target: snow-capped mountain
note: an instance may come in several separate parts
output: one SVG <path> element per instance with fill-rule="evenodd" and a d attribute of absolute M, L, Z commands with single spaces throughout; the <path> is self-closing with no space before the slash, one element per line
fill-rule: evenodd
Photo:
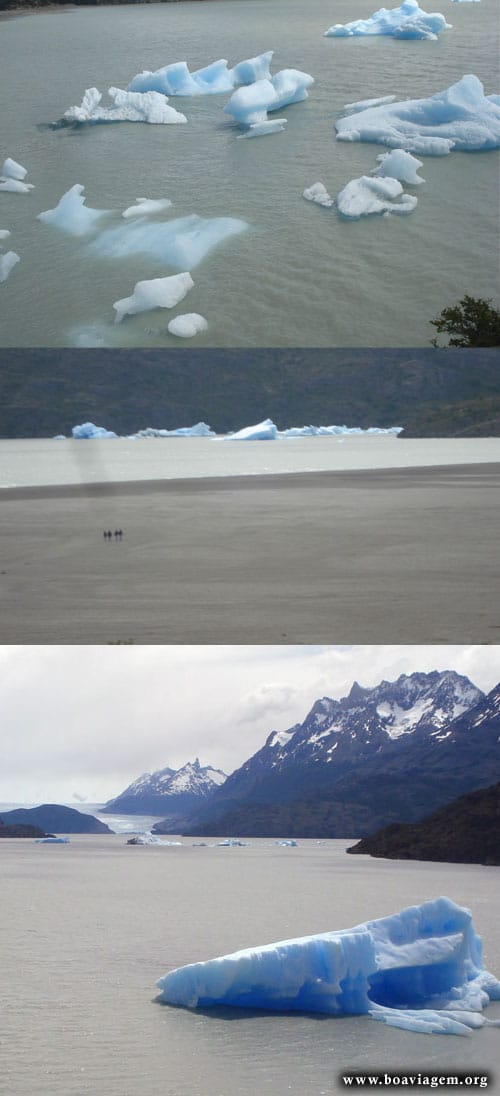
<path fill-rule="evenodd" d="M 500 779 L 500 688 L 486 696 L 466 678 L 452 671 L 401 675 L 396 682 L 383 681 L 374 688 L 364 688 L 355 681 L 348 696 L 338 701 L 325 697 L 317 701 L 304 721 L 285 732 L 271 732 L 263 748 L 231 775 L 206 808 L 197 813 L 189 832 L 214 833 L 274 834 L 348 836 L 364 834 L 392 821 L 413 821 L 457 796 Z"/>
<path fill-rule="evenodd" d="M 197 757 L 193 762 L 189 762 L 178 770 L 167 767 L 151 774 L 145 773 L 131 784 L 117 797 L 107 802 L 102 811 L 109 813 L 151 814 L 185 817 L 228 779 L 223 772 L 209 766 L 202 767 Z"/>

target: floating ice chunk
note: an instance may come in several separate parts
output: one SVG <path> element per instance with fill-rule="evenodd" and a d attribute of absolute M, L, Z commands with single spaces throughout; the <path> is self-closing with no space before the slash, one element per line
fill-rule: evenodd
<path fill-rule="evenodd" d="M 395 101 L 396 97 L 393 93 L 392 95 L 363 100 L 344 105 L 344 111 L 350 114 L 358 112 L 367 109 L 391 103 Z"/>
<path fill-rule="evenodd" d="M 157 308 L 173 308 L 183 299 L 194 284 L 190 274 L 186 272 L 162 278 L 140 281 L 135 285 L 133 293 L 130 297 L 119 300 L 112 305 L 116 312 L 115 322 L 118 323 L 122 321 L 125 315 L 132 315 Z"/>
<path fill-rule="evenodd" d="M 268 1009 L 278 1011 L 306 1011 L 333 1015 L 362 1014 L 414 1031 L 438 1032 L 448 1034 L 470 1034 L 470 1030 L 487 1022 L 480 1012 L 492 1000 L 500 1000 L 500 983 L 482 967 L 481 942 L 474 930 L 471 913 L 446 898 L 438 898 L 385 918 L 358 925 L 352 929 L 299 938 L 242 950 L 233 954 L 175 969 L 158 980 L 161 1001 L 186 1008 L 221 1006 Z"/>
<path fill-rule="evenodd" d="M 0 175 L 0 191 L 16 193 L 28 193 L 35 188 L 33 184 L 26 183 L 20 180 L 8 177 L 7 179 Z"/>
<path fill-rule="evenodd" d="M 70 838 L 62 836 L 58 837 L 54 836 L 55 837 L 47 837 L 36 839 L 36 843 L 66 844 L 70 842 Z"/>
<path fill-rule="evenodd" d="M 323 183 L 319 182 L 315 182 L 311 187 L 307 188 L 303 191 L 303 196 L 306 200 L 311 201 L 327 208 L 333 206 L 334 201 L 328 193 Z"/>
<path fill-rule="evenodd" d="M 278 840 L 274 842 L 275 845 L 285 847 L 297 847 L 298 845 L 297 841 L 293 839 L 288 839 L 286 840 Z"/>
<path fill-rule="evenodd" d="M 225 440 L 234 441 L 274 440 L 278 437 L 278 431 L 276 426 L 271 419 L 267 419 L 260 423 L 240 430 L 227 436 Z"/>
<path fill-rule="evenodd" d="M 59 435 L 55 435 L 52 440 L 62 441 L 63 440 L 67 440 L 66 435 L 58 434 Z"/>
<path fill-rule="evenodd" d="M 168 104 L 167 97 L 153 90 L 138 92 L 109 87 L 108 94 L 115 104 L 111 107 L 99 106 L 103 95 L 95 88 L 86 89 L 81 105 L 72 107 L 65 112 L 64 119 L 75 123 L 144 122 L 151 124 L 182 124 L 187 122 L 187 118 Z"/>
<path fill-rule="evenodd" d="M 278 438 L 292 438 L 318 436 L 396 436 L 403 431 L 403 427 L 393 427 L 385 428 L 371 427 L 366 429 L 359 427 L 348 427 L 344 425 L 318 426 L 308 425 L 310 426 L 296 427 L 288 428 L 278 432 Z"/>
<path fill-rule="evenodd" d="M 139 216 L 151 215 L 171 207 L 172 203 L 170 199 L 158 199 L 136 198 L 136 204 L 127 208 L 122 214 L 123 218 L 127 219 Z"/>
<path fill-rule="evenodd" d="M 220 842 L 217 842 L 217 847 L 247 847 L 248 843 L 242 841 L 238 839 L 226 839 Z"/>
<path fill-rule="evenodd" d="M 134 435 L 134 439 L 151 438 L 190 437 L 216 437 L 215 433 L 205 422 L 201 422 L 189 427 L 179 428 L 171 430 L 151 428 L 151 427 L 139 431 Z"/>
<path fill-rule="evenodd" d="M 417 174 L 418 169 L 423 166 L 422 162 L 407 152 L 401 149 L 395 149 L 388 153 L 383 153 L 378 155 L 379 166 L 374 170 L 373 174 L 379 176 L 388 176 L 410 185 L 417 185 L 426 181 Z"/>
<path fill-rule="evenodd" d="M 337 206 L 341 214 L 346 218 L 355 219 L 365 215 L 387 213 L 410 213 L 415 207 L 417 203 L 417 198 L 403 193 L 403 187 L 397 179 L 388 177 L 378 178 L 364 176 L 360 178 L 351 180 L 337 196 Z M 393 201 L 398 197 L 402 197 L 400 202 Z"/>
<path fill-rule="evenodd" d="M 237 219 L 225 217 L 205 219 L 195 215 L 191 215 L 166 222 L 153 222 L 148 224 L 141 221 L 109 229 L 100 234 L 91 244 L 91 251 L 104 257 L 119 258 L 135 254 L 146 253 L 163 264 L 180 270 L 193 269 L 217 246 L 232 235 L 247 231 L 248 223 Z"/>
<path fill-rule="evenodd" d="M 404 0 L 400 6 L 392 9 L 381 8 L 367 19 L 359 19 L 346 24 L 336 24 L 324 33 L 326 37 L 342 37 L 376 35 L 411 38 L 436 39 L 438 34 L 444 29 L 449 29 L 450 25 L 440 13 L 427 13 L 420 8 L 417 0 Z"/>
<path fill-rule="evenodd" d="M 408 151 L 432 155 L 445 155 L 453 148 L 465 150 L 490 149 L 500 147 L 500 98 L 496 96 L 484 96 L 484 87 L 475 75 L 466 75 L 454 85 L 425 99 L 397 102 L 387 106 L 372 107 L 341 118 L 336 123 L 337 139 L 348 141 L 373 141 L 395 148 L 402 148 Z"/>
<path fill-rule="evenodd" d="M 0 230 L 0 240 L 2 240 L 8 238 L 11 234 L 10 230 Z"/>
<path fill-rule="evenodd" d="M 286 106 L 306 99 L 308 94 L 307 90 L 314 82 L 313 77 L 306 73 L 293 69 L 286 69 L 279 72 L 270 79 L 261 79 L 246 87 L 242 87 L 235 91 L 224 108 L 224 112 L 230 115 L 239 123 L 249 125 L 267 121 L 267 113 L 284 108 Z"/>
<path fill-rule="evenodd" d="M 85 206 L 84 185 L 76 184 L 61 197 L 56 208 L 38 214 L 38 219 L 44 223 L 51 224 L 70 235 L 81 236 L 91 232 L 99 219 L 109 211 L 89 208 Z"/>
<path fill-rule="evenodd" d="M 6 281 L 15 265 L 20 261 L 20 257 L 13 250 L 0 255 L 0 284 Z"/>
<path fill-rule="evenodd" d="M 240 84 L 249 84 L 263 78 L 270 78 L 269 67 L 273 54 L 269 51 L 256 57 L 240 62 L 232 69 L 228 71 L 227 60 L 219 60 L 191 73 L 186 62 L 174 62 L 153 72 L 145 71 L 135 76 L 128 86 L 128 90 L 143 92 L 151 90 L 167 95 L 188 96 L 207 94 L 218 94 L 229 91 Z"/>
<path fill-rule="evenodd" d="M 102 427 L 99 427 L 89 421 L 72 428 L 72 437 L 75 439 L 113 439 L 118 437 L 117 434 Z"/>
<path fill-rule="evenodd" d="M 169 322 L 168 327 L 168 331 L 172 334 L 184 338 L 190 338 L 208 329 L 208 324 L 205 318 L 197 313 L 189 313 L 178 316 Z"/>
<path fill-rule="evenodd" d="M 270 135 L 274 133 L 281 132 L 285 130 L 287 123 L 287 119 L 283 118 L 275 119 L 251 123 L 246 132 L 237 135 L 237 139 L 251 138 Z"/>
<path fill-rule="evenodd" d="M 9 157 L 4 161 L 0 174 L 5 177 L 23 181 L 26 177 L 27 173 L 27 169 L 13 159 Z"/>

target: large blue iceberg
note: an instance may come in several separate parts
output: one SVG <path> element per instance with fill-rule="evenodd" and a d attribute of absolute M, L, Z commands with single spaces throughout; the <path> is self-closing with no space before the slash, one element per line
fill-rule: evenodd
<path fill-rule="evenodd" d="M 238 85 L 250 84 L 257 80 L 270 78 L 269 66 L 274 52 L 269 51 L 256 57 L 240 62 L 230 70 L 225 59 L 219 60 L 191 73 L 185 61 L 172 63 L 152 72 L 144 71 L 134 77 L 128 86 L 128 91 L 138 92 L 155 91 L 165 95 L 192 96 L 210 94 L 218 94 L 231 91 Z"/>
<path fill-rule="evenodd" d="M 360 19 L 344 24 L 336 24 L 327 30 L 324 36 L 331 37 L 345 37 L 383 35 L 398 38 L 425 39 L 435 40 L 440 32 L 451 27 L 441 13 L 427 13 L 420 8 L 417 0 L 404 0 L 400 6 L 392 9 L 381 8 L 367 19 Z"/>
<path fill-rule="evenodd" d="M 249 227 L 246 221 L 230 217 L 204 218 L 194 214 L 168 221 L 145 222 L 143 218 L 102 231 L 91 244 L 92 252 L 108 258 L 119 258 L 137 254 L 147 254 L 161 263 L 181 271 L 192 270 L 215 248 L 232 236 L 246 231 Z"/>
<path fill-rule="evenodd" d="M 258 80 L 249 86 L 242 87 L 235 91 L 224 108 L 224 112 L 232 116 L 237 122 L 250 126 L 257 124 L 261 126 L 267 122 L 267 114 L 308 98 L 308 89 L 315 81 L 311 75 L 295 69 L 284 69 L 271 78 Z M 285 122 L 281 121 L 280 129 Z"/>
<path fill-rule="evenodd" d="M 485 96 L 482 82 L 470 73 L 448 88 L 425 99 L 411 100 L 367 106 L 363 103 L 349 105 L 350 113 L 336 122 L 337 139 L 345 141 L 369 141 L 413 152 L 431 155 L 444 155 L 455 149 L 470 151 L 500 148 L 500 95 Z"/>
<path fill-rule="evenodd" d="M 190 1008 L 220 1006 L 320 1013 L 336 1016 L 359 1014 L 418 1032 L 470 1035 L 473 1029 L 488 1023 L 481 1012 L 491 1000 L 500 1000 L 500 982 L 483 967 L 481 942 L 474 929 L 471 912 L 442 897 L 350 929 L 278 942 L 173 970 L 157 981 L 163 1003 Z"/>

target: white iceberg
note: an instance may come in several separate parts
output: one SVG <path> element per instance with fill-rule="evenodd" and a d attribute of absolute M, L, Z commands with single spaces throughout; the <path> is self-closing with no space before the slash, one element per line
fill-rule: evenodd
<path fill-rule="evenodd" d="M 395 149 L 387 153 L 382 153 L 377 156 L 379 166 L 373 170 L 373 174 L 379 176 L 388 176 L 398 180 L 409 185 L 418 185 L 425 181 L 422 177 L 417 174 L 419 168 L 423 166 L 422 162 L 404 150 L 400 149 Z"/>
<path fill-rule="evenodd" d="M 26 178 L 27 173 L 27 169 L 10 157 L 7 157 L 2 166 L 0 174 L 4 177 L 22 181 Z"/>
<path fill-rule="evenodd" d="M 426 99 L 408 100 L 362 109 L 340 119 L 336 123 L 337 139 L 345 141 L 372 141 L 394 148 L 401 148 L 418 154 L 445 155 L 453 148 L 469 151 L 500 148 L 500 95 L 485 96 L 483 85 L 475 75 L 466 75 L 458 82 Z"/>
<path fill-rule="evenodd" d="M 247 427 L 226 436 L 225 440 L 234 441 L 259 441 L 276 440 L 278 436 L 278 431 L 276 426 L 271 419 L 267 419 L 262 422 L 253 426 Z"/>
<path fill-rule="evenodd" d="M 221 59 L 191 73 L 186 62 L 174 62 L 155 71 L 144 71 L 134 77 L 128 86 L 128 90 L 135 92 L 156 91 L 164 95 L 191 96 L 210 94 L 218 94 L 230 91 L 240 84 L 249 84 L 261 79 L 270 77 L 269 66 L 274 52 L 270 51 L 238 63 L 235 67 L 229 70 L 226 59 Z"/>
<path fill-rule="evenodd" d="M 403 193 L 403 186 L 396 178 L 384 177 L 375 178 L 368 176 L 363 176 L 349 182 L 338 194 L 336 200 L 339 211 L 344 217 L 351 219 L 357 219 L 362 216 L 374 214 L 393 213 L 406 214 L 411 212 L 417 204 L 417 197 Z"/>
<path fill-rule="evenodd" d="M 33 184 L 26 183 L 20 180 L 13 178 L 0 176 L 0 191 L 16 193 L 28 193 L 34 188 Z"/>
<path fill-rule="evenodd" d="M 2 240 L 8 238 L 11 234 L 10 230 L 0 230 L 0 240 Z"/>
<path fill-rule="evenodd" d="M 178 316 L 169 322 L 168 327 L 168 331 L 173 335 L 184 338 L 189 338 L 193 337 L 199 333 L 207 330 L 208 324 L 205 318 L 197 313 L 190 313 Z"/>
<path fill-rule="evenodd" d="M 328 208 L 334 205 L 334 201 L 328 193 L 323 183 L 319 182 L 315 182 L 311 187 L 307 188 L 303 191 L 303 197 L 307 200 Z"/>
<path fill-rule="evenodd" d="M 80 184 L 74 184 L 61 198 L 55 208 L 38 214 L 38 219 L 43 223 L 51 224 L 67 234 L 74 236 L 82 236 L 92 231 L 95 227 L 97 222 L 110 211 L 89 208 L 85 205 L 84 186 Z"/>
<path fill-rule="evenodd" d="M 337 24 L 328 29 L 323 36 L 332 37 L 343 37 L 377 35 L 383 35 L 401 38 L 435 39 L 442 30 L 451 28 L 441 13 L 427 13 L 420 8 L 417 0 L 404 0 L 400 6 L 392 9 L 381 8 L 367 19 L 358 19 L 346 24 Z"/>
<path fill-rule="evenodd" d="M 72 437 L 75 439 L 114 439 L 118 437 L 117 434 L 102 427 L 99 427 L 90 422 L 87 422 L 82 424 L 74 426 L 72 429 Z"/>
<path fill-rule="evenodd" d="M 122 214 L 123 218 L 128 219 L 140 216 L 148 216 L 164 210 L 171 207 L 172 203 L 170 199 L 150 199 L 142 197 L 135 200 L 135 205 L 128 207 Z"/>
<path fill-rule="evenodd" d="M 348 427 L 344 425 L 319 426 L 309 425 L 301 427 L 292 427 L 278 432 L 278 438 L 294 438 L 316 436 L 332 436 L 336 437 L 351 436 L 396 436 L 403 432 L 403 427 L 396 426 L 387 428 L 372 427 L 368 428 L 354 427 Z"/>
<path fill-rule="evenodd" d="M 119 300 L 112 305 L 116 312 L 115 323 L 121 322 L 125 315 L 132 315 L 157 308 L 173 308 L 183 299 L 194 284 L 192 277 L 188 272 L 178 274 L 161 278 L 140 281 L 135 285 L 133 293 L 130 297 Z"/>
<path fill-rule="evenodd" d="M 180 270 L 193 269 L 216 247 L 229 237 L 246 231 L 249 226 L 245 221 L 227 217 L 202 218 L 195 214 L 169 221 L 145 223 L 141 220 L 106 230 L 97 236 L 90 246 L 92 252 L 108 258 L 115 258 L 144 253 L 149 255 L 164 265 Z"/>
<path fill-rule="evenodd" d="M 64 115 L 65 121 L 78 123 L 141 122 L 152 124 L 182 124 L 187 122 L 187 118 L 168 104 L 168 100 L 166 96 L 155 91 L 135 92 L 109 87 L 108 94 L 115 104 L 111 107 L 101 107 L 102 93 L 96 88 L 90 88 L 85 91 L 81 105 L 69 108 Z"/>
<path fill-rule="evenodd" d="M 0 284 L 6 281 L 15 265 L 20 261 L 20 257 L 13 250 L 0 255 Z"/>
<path fill-rule="evenodd" d="M 222 957 L 185 966 L 167 973 L 157 982 L 163 1003 L 194 1009 L 216 1006 L 321 1013 L 333 1016 L 368 1015 L 393 1026 L 429 1033 L 470 1035 L 472 1029 L 490 1023 L 481 1013 L 491 1000 L 500 1000 L 500 982 L 483 967 L 481 940 L 475 933 L 470 911 L 443 897 L 349 929 L 289 940 L 243 950 Z"/>
<path fill-rule="evenodd" d="M 315 82 L 312 76 L 299 70 L 291 69 L 284 69 L 270 79 L 261 79 L 248 86 L 242 87 L 235 91 L 224 108 L 224 112 L 230 115 L 241 124 L 249 125 L 267 122 L 267 113 L 281 109 L 288 105 L 305 100 L 308 95 L 307 89 Z"/>

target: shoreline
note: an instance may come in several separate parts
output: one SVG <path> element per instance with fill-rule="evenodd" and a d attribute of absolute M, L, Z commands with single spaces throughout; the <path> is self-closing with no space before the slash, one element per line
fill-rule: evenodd
<path fill-rule="evenodd" d="M 315 486 L 316 480 L 325 481 L 330 478 L 336 482 L 331 486 L 340 487 L 357 485 L 352 481 L 370 479 L 374 485 L 382 480 L 415 479 L 431 474 L 488 475 L 496 476 L 500 474 L 500 461 L 491 462 L 385 467 L 366 469 L 320 470 L 316 471 L 264 472 L 218 476 L 165 478 L 161 479 L 113 480 L 52 484 L 0 487 L 0 501 L 16 501 L 45 499 L 122 497 L 126 498 L 148 494 L 197 494 L 201 491 L 208 492 L 224 492 L 306 488 Z"/>
<path fill-rule="evenodd" d="M 497 584 L 500 522 L 495 503 L 500 484 L 500 464 L 245 476 L 6 490 L 0 498 L 7 508 L 0 538 L 1 643 L 86 644 L 294 643 L 494 643 L 500 641 L 500 623 L 493 594 Z M 122 529 L 124 539 L 103 538 L 103 530 Z"/>
<path fill-rule="evenodd" d="M 0 10 L 0 21 L 4 18 L 28 16 L 28 15 L 46 13 L 68 13 L 77 11 L 84 8 L 131 6 L 136 6 L 136 4 L 131 4 L 129 0 L 118 0 L 118 2 L 97 4 L 87 3 L 76 4 L 66 3 L 59 4 L 55 3 L 44 5 L 24 5 Z M 186 2 L 186 0 L 142 0 L 143 6 L 151 6 L 169 3 L 175 3 Z M 203 0 L 197 0 L 197 2 L 203 2 Z"/>

